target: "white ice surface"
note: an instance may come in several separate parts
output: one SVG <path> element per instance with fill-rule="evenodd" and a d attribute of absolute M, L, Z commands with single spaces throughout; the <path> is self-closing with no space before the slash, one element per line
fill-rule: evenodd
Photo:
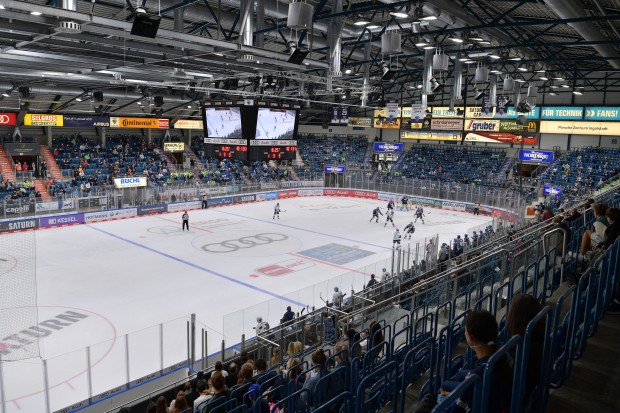
<path fill-rule="evenodd" d="M 178 213 L 36 231 L 39 322 L 70 310 L 86 314 L 86 318 L 41 339 L 42 357 L 48 360 L 51 411 L 87 398 L 86 347 L 91 346 L 93 394 L 99 393 L 126 382 L 124 334 L 129 334 L 130 381 L 160 368 L 159 347 L 159 324 L 163 322 L 165 367 L 186 358 L 186 321 L 192 312 L 209 333 L 209 353 L 218 350 L 223 337 L 228 345 L 239 343 L 242 330 L 255 323 L 256 316 L 261 316 L 274 325 L 289 304 L 298 312 L 302 304 L 319 305 L 318 292 L 329 295 L 333 285 L 339 285 L 343 291 L 358 290 L 372 272 L 378 273 L 391 254 L 393 228 L 369 222 L 372 209 L 377 206 L 385 207 L 385 202 L 350 198 L 326 197 L 309 197 L 278 201 L 283 209 L 279 220 L 272 220 L 274 201 L 189 211 L 191 231 L 180 232 L 182 213 Z M 34 359 L 2 364 L 8 412 L 43 412 L 41 360 Z M 448 242 L 458 234 L 491 219 L 466 213 L 427 209 L 427 224 L 416 224 L 415 240 L 439 234 L 440 242 Z M 368 251 L 372 255 L 341 265 L 306 258 L 298 252 L 333 243 Z M 268 276 L 256 270 L 279 263 L 297 263 L 301 269 L 281 276 Z M 414 214 L 396 209 L 394 221 L 401 231 Z M 260 236 L 283 240 L 251 246 L 256 234 L 272 234 Z M 223 316 L 257 305 L 241 315 L 227 317 L 228 325 L 223 327 Z M 344 285 L 326 281 L 348 272 Z M 270 299 L 269 311 L 255 309 Z M 245 246 L 233 252 L 207 252 L 203 250 L 226 251 Z M 320 289 L 308 288 L 324 281 Z M 305 288 L 304 294 L 288 294 Z M 248 241 L 223 242 L 243 238 Z"/>

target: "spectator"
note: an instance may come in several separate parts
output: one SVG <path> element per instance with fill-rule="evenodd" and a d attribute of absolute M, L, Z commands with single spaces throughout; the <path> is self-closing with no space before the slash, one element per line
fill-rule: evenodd
<path fill-rule="evenodd" d="M 554 215 L 552 211 L 551 206 L 547 206 L 542 213 L 541 218 L 542 221 L 544 222 L 552 218 L 553 218 Z"/>
<path fill-rule="evenodd" d="M 159 396 L 159 398 L 157 400 L 157 406 L 156 413 L 169 413 L 169 409 L 165 398 L 164 396 Z"/>
<path fill-rule="evenodd" d="M 539 301 L 531 295 L 520 293 L 514 296 L 511 302 L 506 318 L 506 327 L 511 336 L 518 335 L 524 338 L 527 327 L 529 323 L 543 308 Z M 533 332 L 530 350 L 527 355 L 528 359 L 527 361 L 525 383 L 525 395 L 529 395 L 539 383 L 541 372 L 545 335 L 545 324 L 543 319 L 535 327 Z"/>
<path fill-rule="evenodd" d="M 376 359 L 381 355 L 383 351 L 383 346 L 380 345 L 385 341 L 381 327 L 381 325 L 376 321 L 371 321 L 369 328 L 370 342 L 372 343 L 369 349 L 370 351 L 370 348 L 374 349 L 375 357 Z"/>
<path fill-rule="evenodd" d="M 317 343 L 318 343 L 318 338 L 316 332 L 312 329 L 310 325 L 305 325 L 304 328 L 304 342 L 306 346 L 311 346 Z"/>
<path fill-rule="evenodd" d="M 256 360 L 255 365 L 255 371 L 252 380 L 255 383 L 259 380 L 262 375 L 266 373 L 267 369 L 267 363 L 265 359 L 261 358 L 260 358 Z"/>
<path fill-rule="evenodd" d="M 194 410 L 198 410 L 200 405 L 206 402 L 211 399 L 212 395 L 211 391 L 209 389 L 207 380 L 202 379 L 197 382 L 196 387 L 200 395 L 194 402 L 193 406 Z"/>
<path fill-rule="evenodd" d="M 228 366 L 228 373 L 226 377 L 225 378 L 225 384 L 227 388 L 231 388 L 235 385 L 237 384 L 237 375 L 238 377 L 237 364 L 233 362 Z"/>
<path fill-rule="evenodd" d="M 306 376 L 303 388 L 309 390 L 309 394 L 303 393 L 301 397 L 302 404 L 307 405 L 313 406 L 314 393 L 316 389 L 316 386 L 321 376 L 322 371 L 325 369 L 326 357 L 323 349 L 319 348 L 312 355 L 311 359 L 313 364 L 313 370 L 306 373 Z"/>
<path fill-rule="evenodd" d="M 225 379 L 221 373 L 216 371 L 212 374 L 211 379 L 211 383 L 213 387 L 213 394 L 211 399 L 208 403 L 203 413 L 209 413 L 216 407 L 222 404 L 227 402 L 230 398 L 230 392 L 226 388 L 225 383 Z"/>
<path fill-rule="evenodd" d="M 170 406 L 170 412 L 173 413 L 180 413 L 186 410 L 189 406 L 184 391 L 179 391 L 175 400 L 173 400 Z"/>
<path fill-rule="evenodd" d="M 377 282 L 375 278 L 375 274 L 371 274 L 370 279 L 365 287 L 365 288 L 369 288 L 377 284 Z"/>
<path fill-rule="evenodd" d="M 593 225 L 594 230 L 586 230 L 582 238 L 581 249 L 582 255 L 589 251 L 591 246 L 596 248 L 600 242 L 605 242 L 605 231 L 609 224 L 605 215 L 607 210 L 607 205 L 597 203 L 592 206 L 595 216 L 595 221 Z"/>
<path fill-rule="evenodd" d="M 465 335 L 467 343 L 476 355 L 476 359 L 473 370 L 460 369 L 451 380 L 445 381 L 441 384 L 439 394 L 444 397 L 455 388 L 471 374 L 475 374 L 482 379 L 488 360 L 497 351 L 496 341 L 499 331 L 497 322 L 493 314 L 485 310 L 474 310 L 467 315 L 465 321 Z M 489 406 L 488 413 L 502 413 L 510 407 L 513 372 L 507 359 L 502 359 L 496 363 L 492 373 L 491 388 L 489 395 Z M 467 412 L 472 410 L 473 395 L 471 391 L 467 391 L 459 399 L 456 406 L 451 412 Z M 422 399 L 414 413 L 429 413 L 437 404 L 437 396 L 428 394 Z"/>
<path fill-rule="evenodd" d="M 572 208 L 571 210 L 571 214 L 563 220 L 567 223 L 573 222 L 581 218 L 581 214 L 578 212 L 577 208 Z"/>
<path fill-rule="evenodd" d="M 235 392 L 237 399 L 238 407 L 243 403 L 243 395 L 247 392 L 249 388 L 254 382 L 252 381 L 253 377 L 254 368 L 252 364 L 247 362 L 241 366 L 240 374 L 240 378 L 237 385 L 230 389 Z"/>
<path fill-rule="evenodd" d="M 217 361 L 214 367 L 215 371 L 219 371 L 224 377 L 225 378 L 227 378 L 228 374 L 229 373 L 225 370 L 224 369 L 222 364 L 221 361 Z"/>
<path fill-rule="evenodd" d="M 620 235 L 620 210 L 616 208 L 609 208 L 606 212 L 606 217 L 609 224 L 605 231 L 605 240 L 599 244 L 597 248 L 607 249 L 609 247 L 615 242 Z"/>

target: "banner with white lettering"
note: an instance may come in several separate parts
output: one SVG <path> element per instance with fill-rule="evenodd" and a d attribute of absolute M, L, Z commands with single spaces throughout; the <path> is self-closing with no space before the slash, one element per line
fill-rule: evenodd
<path fill-rule="evenodd" d="M 116 188 L 126 188 L 143 187 L 147 187 L 147 177 L 130 177 L 128 178 L 115 178 L 114 183 Z"/>

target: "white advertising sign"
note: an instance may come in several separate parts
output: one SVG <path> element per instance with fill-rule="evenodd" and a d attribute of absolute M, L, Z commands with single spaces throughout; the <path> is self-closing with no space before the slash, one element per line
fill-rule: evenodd
<path fill-rule="evenodd" d="M 115 188 L 126 188 L 143 187 L 147 187 L 147 177 L 130 177 L 128 178 L 114 178 Z"/>
<path fill-rule="evenodd" d="M 599 122 L 577 121 L 541 121 L 540 130 L 541 133 L 557 134 L 572 134 L 593 135 L 616 136 L 620 135 L 620 122 Z"/>
<path fill-rule="evenodd" d="M 201 208 L 202 203 L 200 202 L 202 201 L 187 201 L 189 202 L 184 202 L 168 204 L 168 212 L 176 212 L 194 209 Z"/>
<path fill-rule="evenodd" d="M 102 221 L 106 220 L 124 218 L 128 218 L 137 216 L 137 208 L 129 208 L 127 209 L 116 210 L 108 211 L 103 211 L 87 213 L 84 214 L 84 219 L 86 223 Z"/>

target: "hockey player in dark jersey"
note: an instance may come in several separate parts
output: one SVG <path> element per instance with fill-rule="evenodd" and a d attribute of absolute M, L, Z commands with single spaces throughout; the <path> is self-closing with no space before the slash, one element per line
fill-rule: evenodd
<path fill-rule="evenodd" d="M 410 223 L 406 225 L 403 232 L 404 232 L 404 238 L 407 239 L 411 239 L 412 234 L 415 232 L 415 227 L 412 221 Z"/>
<path fill-rule="evenodd" d="M 372 215 L 373 213 L 371 220 L 368 222 L 372 222 L 373 219 L 376 219 L 377 224 L 378 223 L 379 217 L 379 215 L 383 215 L 379 206 L 372 211 Z"/>
<path fill-rule="evenodd" d="M 392 210 L 394 209 L 394 205 L 395 205 L 393 200 L 390 200 L 387 205 L 387 210 L 390 211 L 388 210 Z"/>
<path fill-rule="evenodd" d="M 421 206 L 417 206 L 416 209 L 414 222 L 417 222 L 418 219 L 420 219 L 424 225 L 424 217 L 423 219 L 424 214 L 423 207 Z"/>

